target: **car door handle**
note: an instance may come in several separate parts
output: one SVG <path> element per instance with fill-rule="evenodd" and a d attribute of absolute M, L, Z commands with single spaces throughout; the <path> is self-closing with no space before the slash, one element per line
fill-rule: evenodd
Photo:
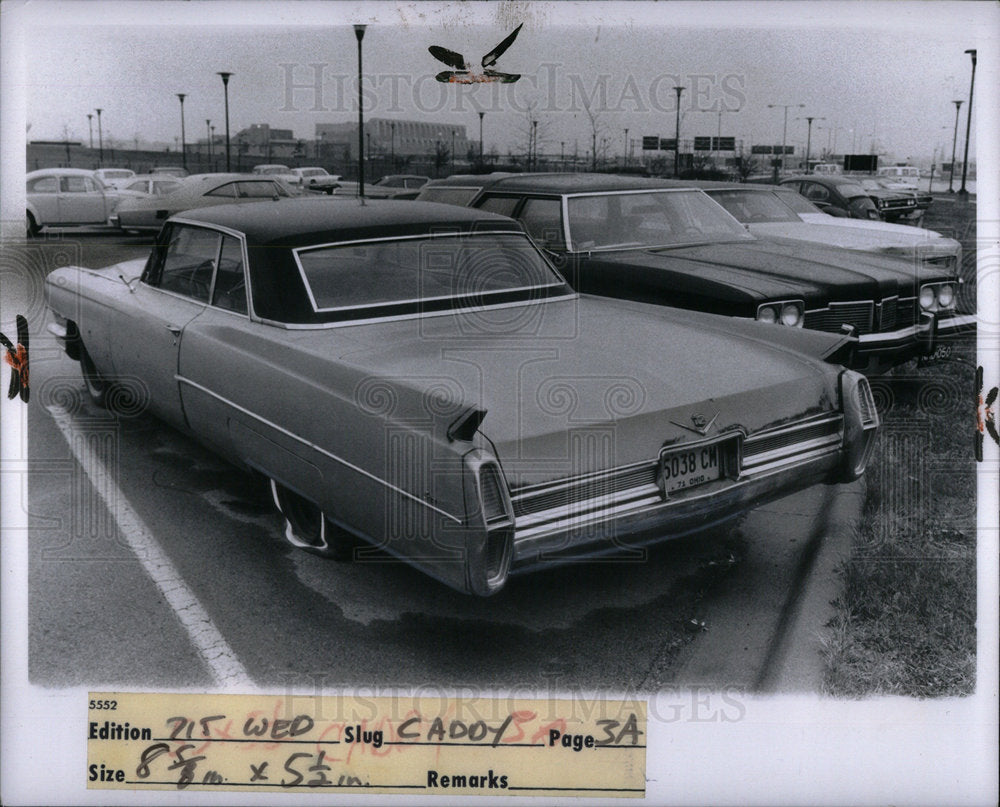
<path fill-rule="evenodd" d="M 172 324 L 169 324 L 165 326 L 174 336 L 179 336 L 182 330 L 181 326 L 177 326 Z"/>

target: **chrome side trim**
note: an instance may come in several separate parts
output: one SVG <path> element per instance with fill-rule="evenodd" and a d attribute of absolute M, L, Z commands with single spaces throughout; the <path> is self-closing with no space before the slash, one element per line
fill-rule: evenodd
<path fill-rule="evenodd" d="M 488 305 L 476 306 L 431 312 L 416 312 L 398 315 L 332 322 L 308 323 L 286 323 L 268 319 L 259 319 L 262 324 L 290 330 L 322 330 L 380 323 L 444 316 L 451 316 L 523 306 L 530 306 L 575 299 L 579 296 L 574 291 L 562 296 L 506 303 L 496 303 Z"/>
<path fill-rule="evenodd" d="M 459 524 L 463 523 L 463 519 L 443 510 L 367 471 L 265 418 L 243 407 L 229 399 L 183 376 L 175 374 L 175 380 L 199 390 L 221 402 L 309 448 L 360 474 L 446 517 Z"/>

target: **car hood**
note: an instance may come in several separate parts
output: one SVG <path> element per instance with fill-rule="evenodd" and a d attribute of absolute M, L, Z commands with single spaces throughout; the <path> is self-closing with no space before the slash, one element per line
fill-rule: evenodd
<path fill-rule="evenodd" d="M 599 260 L 650 267 L 660 266 L 666 270 L 687 274 L 708 283 L 739 288 L 761 299 L 801 298 L 810 303 L 880 298 L 897 293 L 900 280 L 913 275 L 908 263 L 896 258 L 865 255 L 861 253 L 799 243 L 757 239 L 737 242 L 600 254 Z"/>
<path fill-rule="evenodd" d="M 471 413 L 485 413 L 479 432 L 497 453 L 513 487 L 655 458 L 662 445 L 704 439 L 691 426 L 694 414 L 715 419 L 709 437 L 737 429 L 749 432 L 838 408 L 838 368 L 819 359 L 845 343 L 844 337 L 624 301 L 583 296 L 536 305 L 335 329 L 341 352 L 336 371 L 347 374 L 359 408 L 388 417 L 394 426 L 428 424 L 446 441 L 447 429 Z M 288 336 L 307 353 L 329 357 L 331 331 L 294 331 Z"/>
<path fill-rule="evenodd" d="M 829 227 L 825 223 L 797 222 L 779 222 L 753 223 L 748 225 L 750 233 L 767 238 L 779 238 L 819 243 L 828 246 L 860 251 L 879 252 L 890 255 L 927 257 L 953 255 L 958 253 L 959 243 L 953 239 L 945 238 L 936 233 L 902 225 L 892 225 L 900 230 L 884 230 L 880 228 Z M 833 221 L 844 221 L 828 216 L 822 214 Z"/>

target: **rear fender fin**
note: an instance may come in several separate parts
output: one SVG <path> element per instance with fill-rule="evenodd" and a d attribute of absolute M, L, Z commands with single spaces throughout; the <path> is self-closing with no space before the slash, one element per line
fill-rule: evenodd
<path fill-rule="evenodd" d="M 464 410 L 449 426 L 446 433 L 449 441 L 471 441 L 486 415 L 486 410 L 473 407 Z"/>

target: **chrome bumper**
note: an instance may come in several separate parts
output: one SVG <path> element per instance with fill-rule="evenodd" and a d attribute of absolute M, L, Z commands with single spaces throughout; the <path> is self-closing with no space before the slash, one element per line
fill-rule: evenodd
<path fill-rule="evenodd" d="M 726 480 L 709 486 L 701 493 L 692 492 L 682 498 L 665 500 L 653 484 L 645 495 L 622 506 L 610 506 L 597 517 L 590 515 L 567 518 L 551 531 L 527 536 L 515 534 L 512 574 L 543 565 L 559 565 L 607 553 L 623 553 L 627 560 L 629 550 L 648 544 L 681 537 L 717 526 L 765 503 L 821 482 L 835 483 L 843 478 L 844 451 L 838 447 L 832 451 L 815 454 L 812 458 L 773 470 L 747 474 L 735 480 Z"/>

